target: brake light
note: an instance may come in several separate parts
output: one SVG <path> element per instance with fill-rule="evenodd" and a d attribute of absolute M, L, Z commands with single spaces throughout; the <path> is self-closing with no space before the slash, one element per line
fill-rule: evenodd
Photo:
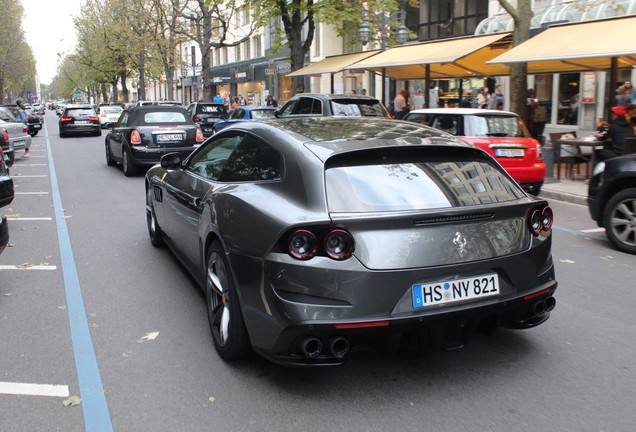
<path fill-rule="evenodd" d="M 203 142 L 204 138 L 204 137 L 203 133 L 201 129 L 197 128 L 196 135 L 196 142 Z"/>
<path fill-rule="evenodd" d="M 5 143 L 8 143 L 10 139 L 8 132 L 5 127 L 4 129 L 3 127 L 3 139 Z"/>
<path fill-rule="evenodd" d="M 137 130 L 133 130 L 131 133 L 130 143 L 133 145 L 137 145 L 142 143 L 141 137 L 138 131 Z"/>
<path fill-rule="evenodd" d="M 196 114 L 193 118 L 193 121 L 198 123 L 199 122 L 201 121 L 199 116 L 197 115 Z"/>
<path fill-rule="evenodd" d="M 28 127 L 27 125 L 23 125 L 22 128 L 22 132 L 24 133 L 28 133 Z"/>
<path fill-rule="evenodd" d="M 552 209 L 548 206 L 538 207 L 533 209 L 528 212 L 527 219 L 528 228 L 533 236 L 537 237 L 542 233 L 549 233 L 551 229 L 553 222 L 553 217 L 554 217 Z"/>
<path fill-rule="evenodd" d="M 318 255 L 326 256 L 337 261 L 345 260 L 351 257 L 354 251 L 354 241 L 352 235 L 345 229 L 341 227 L 332 227 L 319 235 L 314 234 L 311 230 L 302 228 L 292 231 L 287 238 L 287 248 L 289 255 L 296 259 L 303 260 L 308 260 Z"/>
<path fill-rule="evenodd" d="M 74 119 L 71 117 L 61 117 L 60 120 L 63 123 L 71 122 Z"/>
<path fill-rule="evenodd" d="M 88 119 L 90 121 L 99 121 L 99 117 L 97 116 L 89 116 Z"/>

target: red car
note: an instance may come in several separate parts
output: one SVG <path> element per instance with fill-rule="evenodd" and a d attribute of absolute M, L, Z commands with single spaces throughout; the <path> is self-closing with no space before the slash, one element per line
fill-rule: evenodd
<path fill-rule="evenodd" d="M 543 184 L 546 170 L 542 155 L 541 145 L 531 136 L 522 120 L 515 113 L 506 111 L 464 108 L 441 108 L 439 109 L 423 109 L 411 111 L 404 119 L 410 121 L 428 125 L 457 136 L 479 147 L 493 156 L 522 188 L 533 195 L 538 195 Z"/>

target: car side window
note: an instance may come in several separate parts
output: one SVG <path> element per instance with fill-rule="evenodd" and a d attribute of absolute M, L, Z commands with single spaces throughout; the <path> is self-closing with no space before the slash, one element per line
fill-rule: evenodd
<path fill-rule="evenodd" d="M 288 116 L 293 114 L 296 106 L 298 102 L 298 99 L 287 102 L 281 109 L 279 115 L 282 116 Z"/>
<path fill-rule="evenodd" d="M 446 115 L 442 115 L 435 118 L 432 123 L 431 126 L 438 129 L 451 134 L 456 135 L 458 131 L 458 121 L 457 116 Z"/>
<path fill-rule="evenodd" d="M 194 105 L 195 104 L 190 104 L 187 109 L 187 111 L 190 117 L 191 116 L 192 116 Z"/>
<path fill-rule="evenodd" d="M 239 119 L 243 118 L 244 112 L 244 110 L 239 108 L 235 108 L 231 113 L 229 117 L 231 119 Z"/>
<path fill-rule="evenodd" d="M 223 171 L 219 180 L 223 182 L 252 182 L 274 180 L 280 179 L 282 174 L 283 162 L 282 157 L 274 148 L 260 140 L 248 134 L 231 155 Z"/>
<path fill-rule="evenodd" d="M 117 127 L 126 127 L 128 120 L 129 113 L 128 111 L 124 111 L 118 120 L 117 125 Z"/>
<path fill-rule="evenodd" d="M 185 169 L 204 177 L 213 180 L 218 180 L 221 174 L 228 163 L 228 160 L 234 151 L 244 138 L 244 133 L 232 133 L 211 139 L 204 144 L 201 148 L 196 151 L 190 159 Z"/>
<path fill-rule="evenodd" d="M 313 98 L 307 97 L 301 97 L 298 102 L 296 112 L 297 114 L 306 115 L 318 114 L 318 115 L 322 114 L 321 103 L 319 100 Z"/>

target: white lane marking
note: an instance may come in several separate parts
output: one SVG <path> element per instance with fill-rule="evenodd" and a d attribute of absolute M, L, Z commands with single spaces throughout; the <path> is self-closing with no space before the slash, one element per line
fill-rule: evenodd
<path fill-rule="evenodd" d="M 0 382 L 0 394 L 22 395 L 37 396 L 65 397 L 69 397 L 69 387 L 65 385 L 33 384 L 29 383 Z"/>
<path fill-rule="evenodd" d="M 50 176 L 46 175 L 23 175 L 20 174 L 12 176 L 14 179 L 25 178 L 47 178 Z"/>
<path fill-rule="evenodd" d="M 26 167 L 44 166 L 48 166 L 48 164 L 23 164 L 15 165 L 16 164 L 12 165 L 11 170 L 12 171 L 17 168 Z"/>
<path fill-rule="evenodd" d="M 15 192 L 15 195 L 47 195 L 50 193 L 48 192 Z"/>
<path fill-rule="evenodd" d="M 56 270 L 58 266 L 50 265 L 35 265 L 23 264 L 21 265 L 0 265 L 0 270 L 42 270 L 49 271 Z"/>
<path fill-rule="evenodd" d="M 51 221 L 53 217 L 11 217 L 7 216 L 7 220 L 12 221 Z"/>
<path fill-rule="evenodd" d="M 595 228 L 591 229 L 581 230 L 581 232 L 588 233 L 595 233 L 604 232 L 605 230 L 605 228 Z"/>

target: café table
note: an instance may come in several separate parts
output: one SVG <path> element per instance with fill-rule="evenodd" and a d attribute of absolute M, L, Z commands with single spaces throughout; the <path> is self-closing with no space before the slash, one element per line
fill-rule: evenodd
<path fill-rule="evenodd" d="M 582 162 L 586 162 L 588 154 L 581 151 L 582 148 L 591 148 L 591 152 L 589 154 L 589 161 L 591 164 L 591 169 L 588 164 L 586 171 L 586 179 L 590 178 L 591 171 L 594 168 L 596 155 L 596 150 L 602 150 L 609 143 L 604 141 L 599 141 L 589 138 L 562 138 L 557 141 L 558 146 L 555 150 L 557 165 L 557 179 L 560 179 L 561 173 L 561 145 L 567 145 L 576 151 L 572 151 L 572 157 L 580 157 Z"/>

